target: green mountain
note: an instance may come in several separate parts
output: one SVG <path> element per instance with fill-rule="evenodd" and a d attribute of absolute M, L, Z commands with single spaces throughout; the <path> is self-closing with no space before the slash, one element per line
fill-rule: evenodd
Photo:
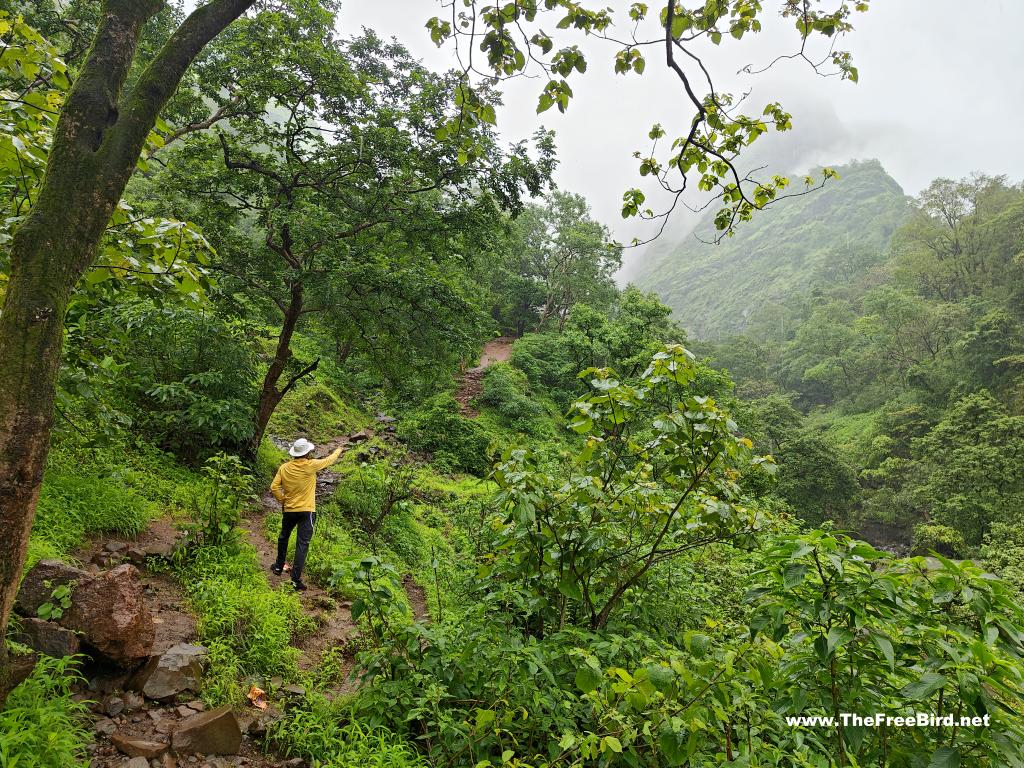
<path fill-rule="evenodd" d="M 735 234 L 716 245 L 709 242 L 715 237 L 712 210 L 699 222 L 689 237 L 677 242 L 655 243 L 632 267 L 628 278 L 642 289 L 656 291 L 693 338 L 715 339 L 744 331 L 751 321 L 774 305 L 782 304 L 825 282 L 843 280 L 843 270 L 860 269 L 882 257 L 891 236 L 908 211 L 908 199 L 897 182 L 889 176 L 877 160 L 857 161 L 838 168 L 840 179 L 811 194 L 785 199 L 738 227 Z"/>

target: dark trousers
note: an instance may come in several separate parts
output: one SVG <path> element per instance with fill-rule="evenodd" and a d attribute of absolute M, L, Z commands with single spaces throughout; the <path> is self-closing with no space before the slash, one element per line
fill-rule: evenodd
<path fill-rule="evenodd" d="M 307 555 L 310 542 L 314 531 L 315 519 L 315 512 L 283 512 L 282 526 L 278 541 L 276 567 L 281 568 L 285 563 L 289 542 L 293 529 L 298 528 L 294 561 L 292 567 L 291 578 L 296 581 L 300 580 Z"/>

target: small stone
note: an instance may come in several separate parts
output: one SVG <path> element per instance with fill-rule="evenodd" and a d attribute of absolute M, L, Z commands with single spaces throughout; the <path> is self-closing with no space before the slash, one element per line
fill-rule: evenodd
<path fill-rule="evenodd" d="M 109 718 L 102 718 L 95 723 L 94 730 L 98 733 L 109 736 L 117 731 L 117 725 Z"/>
<path fill-rule="evenodd" d="M 185 705 L 181 705 L 176 708 L 176 710 L 179 716 L 184 717 L 189 717 L 194 713 L 192 709 Z"/>
<path fill-rule="evenodd" d="M 138 723 L 143 722 L 144 718 L 142 714 L 136 714 L 131 716 L 130 720 L 134 723 Z"/>
<path fill-rule="evenodd" d="M 125 709 L 125 702 L 120 696 L 113 696 L 106 701 L 105 708 L 106 713 L 111 717 L 115 717 L 121 714 Z"/>
<path fill-rule="evenodd" d="M 170 559 L 174 549 L 174 542 L 161 542 L 149 543 L 143 550 L 145 556 L 161 559 Z"/>
<path fill-rule="evenodd" d="M 283 680 L 280 676 L 275 676 L 270 679 L 270 686 L 272 689 L 276 689 L 280 688 L 283 684 Z"/>
<path fill-rule="evenodd" d="M 127 710 L 141 710 L 144 706 L 144 698 L 136 692 L 129 691 L 122 695 Z"/>
<path fill-rule="evenodd" d="M 282 690 L 285 694 L 299 698 L 303 697 L 307 694 L 305 688 L 299 685 L 293 684 L 282 686 Z"/>
<path fill-rule="evenodd" d="M 197 713 L 183 721 L 173 733 L 172 746 L 177 753 L 197 753 L 224 755 L 237 754 L 241 744 L 242 735 L 237 719 L 228 704 L 207 712 Z"/>
<path fill-rule="evenodd" d="M 163 756 L 160 768 L 177 768 L 177 760 L 174 756 L 169 753 L 165 753 Z"/>
<path fill-rule="evenodd" d="M 121 752 L 131 757 L 142 757 L 148 759 L 157 758 L 167 751 L 168 746 L 167 742 L 159 742 L 128 736 L 117 731 L 111 737 L 111 742 Z"/>
<path fill-rule="evenodd" d="M 368 430 L 363 429 L 349 435 L 349 442 L 354 444 L 363 442 L 368 440 L 371 436 Z"/>
<path fill-rule="evenodd" d="M 159 710 L 151 710 L 146 714 L 151 718 L 153 722 L 157 722 L 161 721 L 163 717 L 163 713 Z"/>
<path fill-rule="evenodd" d="M 187 690 L 198 691 L 208 651 L 205 647 L 181 643 L 170 648 L 159 656 L 152 657 L 132 681 L 132 687 L 140 691 L 145 697 L 155 700 L 167 700 Z"/>
<path fill-rule="evenodd" d="M 306 764 L 304 758 L 293 758 L 285 761 L 282 765 L 285 768 L 303 768 Z"/>
<path fill-rule="evenodd" d="M 145 758 L 140 756 L 131 758 L 124 766 L 124 768 L 150 768 L 150 762 Z"/>
<path fill-rule="evenodd" d="M 143 550 L 136 547 L 130 547 L 124 553 L 124 557 L 133 564 L 138 565 L 143 565 L 146 560 L 146 554 Z"/>
<path fill-rule="evenodd" d="M 111 553 L 117 553 L 124 552 L 128 547 L 128 545 L 122 542 L 113 541 L 109 541 L 104 545 L 104 550 Z"/>
<path fill-rule="evenodd" d="M 205 705 L 203 701 L 199 700 L 192 700 L 194 701 L 187 702 L 185 706 L 192 710 L 196 712 L 200 712 L 205 711 Z"/>

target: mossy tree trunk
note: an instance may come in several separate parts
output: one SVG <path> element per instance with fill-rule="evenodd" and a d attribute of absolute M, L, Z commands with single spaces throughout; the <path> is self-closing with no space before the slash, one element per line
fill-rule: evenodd
<path fill-rule="evenodd" d="M 143 25 L 162 8 L 162 0 L 103 0 L 99 25 L 85 62 L 67 98 L 59 118 L 43 183 L 32 211 L 15 234 L 11 248 L 11 272 L 0 320 L 0 532 L 0 639 L 6 630 L 21 576 L 49 446 L 66 308 L 76 283 L 93 262 L 103 233 L 136 165 L 148 135 L 190 63 L 209 41 L 245 11 L 255 0 L 213 0 L 192 12 L 147 66 L 133 88 L 122 94 Z M 0 641 L 0 705 L 20 676 L 11 664 Z"/>
<path fill-rule="evenodd" d="M 246 458 L 251 461 L 255 459 L 270 420 L 277 406 L 284 397 L 301 379 L 315 371 L 319 364 L 319 358 L 289 378 L 284 387 L 278 386 L 292 357 L 291 342 L 298 323 L 304 311 L 304 285 L 301 277 L 296 277 L 291 282 L 289 290 L 289 303 L 283 306 L 283 320 L 274 356 L 264 377 L 254 421 L 254 430 L 246 449 Z"/>

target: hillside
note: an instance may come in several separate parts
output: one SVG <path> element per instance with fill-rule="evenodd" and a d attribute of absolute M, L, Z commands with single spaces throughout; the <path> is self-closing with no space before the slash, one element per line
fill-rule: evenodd
<path fill-rule="evenodd" d="M 851 251 L 880 254 L 908 210 L 907 198 L 897 182 L 887 174 L 878 161 L 870 160 L 839 167 L 840 180 L 815 193 L 786 200 L 740 227 L 734 236 L 716 245 L 707 244 L 714 236 L 712 210 L 683 241 L 656 243 L 640 258 L 630 274 L 633 282 L 643 289 L 656 291 L 692 337 L 712 339 L 744 331 L 758 314 L 773 304 L 781 304 L 823 281 L 831 263 Z"/>

